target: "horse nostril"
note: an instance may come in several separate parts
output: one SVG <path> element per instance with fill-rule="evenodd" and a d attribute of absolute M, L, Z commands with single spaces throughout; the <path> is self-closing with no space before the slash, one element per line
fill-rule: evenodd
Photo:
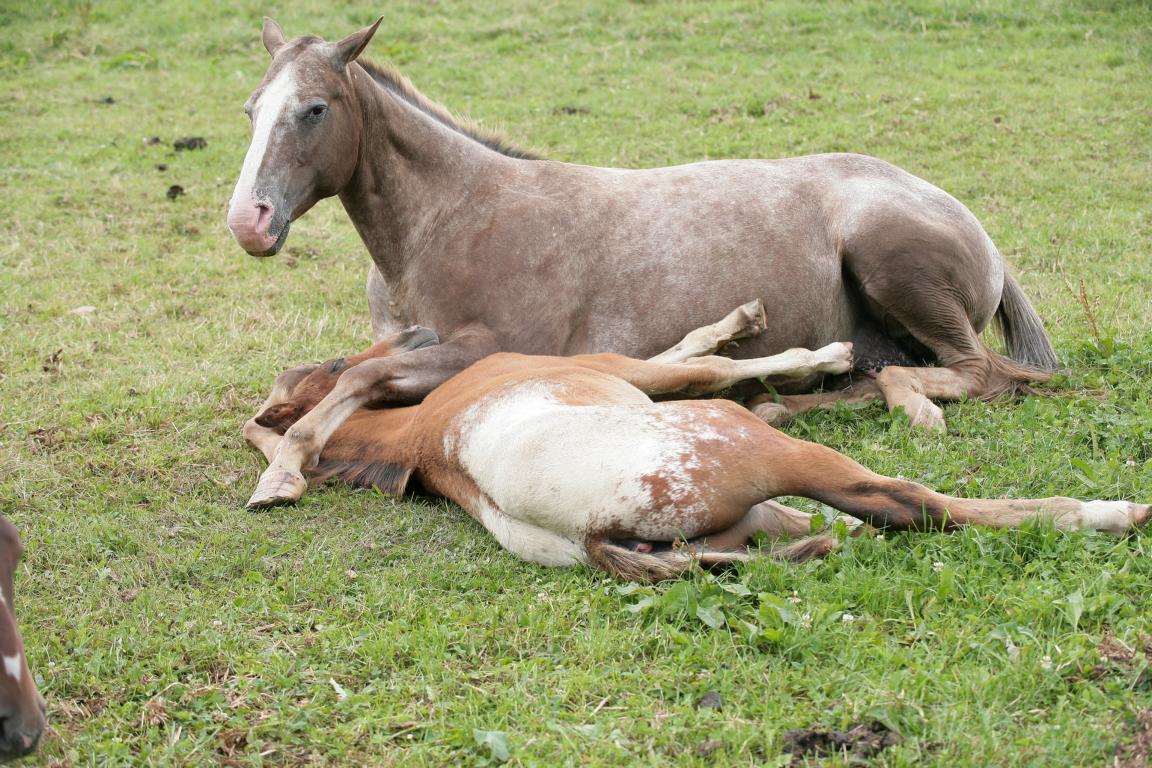
<path fill-rule="evenodd" d="M 264 235 L 268 234 L 271 222 L 273 211 L 272 207 L 265 203 L 256 203 L 257 212 L 257 216 L 255 229 L 257 233 Z"/>

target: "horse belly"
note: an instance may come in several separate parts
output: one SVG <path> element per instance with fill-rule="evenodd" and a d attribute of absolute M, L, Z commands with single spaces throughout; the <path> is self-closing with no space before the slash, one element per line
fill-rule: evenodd
<path fill-rule="evenodd" d="M 476 425 L 460 451 L 460 459 L 479 489 L 503 515 L 520 523 L 554 533 L 581 545 L 589 534 L 663 541 L 701 535 L 722 526 L 715 516 L 731 507 L 745 513 L 752 502 L 741 498 L 732 504 L 733 489 L 724 487 L 723 457 L 746 438 L 743 426 L 729 425 L 717 430 L 713 418 L 700 418 L 699 410 L 723 411 L 729 404 L 700 403 L 690 410 L 672 404 L 652 405 L 560 406 L 511 426 L 497 415 Z"/>

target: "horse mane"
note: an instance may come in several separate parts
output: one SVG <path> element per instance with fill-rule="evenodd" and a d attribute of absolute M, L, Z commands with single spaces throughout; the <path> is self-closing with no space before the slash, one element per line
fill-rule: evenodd
<path fill-rule="evenodd" d="M 405 76 L 392 66 L 378 64 L 361 58 L 356 60 L 372 78 L 377 83 L 392 93 L 449 128 L 476 141 L 486 147 L 506 156 L 519 159 L 537 160 L 542 159 L 539 155 L 510 143 L 499 132 L 481 127 L 475 121 L 463 116 L 454 115 L 444 106 L 428 98 L 415 88 Z"/>
<path fill-rule="evenodd" d="M 404 495 L 407 490 L 414 468 L 400 464 L 371 460 L 354 460 L 326 459 L 322 457 L 317 466 L 309 472 L 308 481 L 310 485 L 319 485 L 333 478 L 340 479 L 357 488 L 375 488 L 388 495 Z"/>

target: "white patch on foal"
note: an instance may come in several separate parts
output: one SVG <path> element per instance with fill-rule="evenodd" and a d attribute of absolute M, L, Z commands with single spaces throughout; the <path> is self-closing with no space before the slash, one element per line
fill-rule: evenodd
<path fill-rule="evenodd" d="M 3 660 L 6 673 L 17 682 L 21 681 L 22 671 L 21 659 L 19 655 L 8 656 L 4 654 Z"/>
<path fill-rule="evenodd" d="M 513 385 L 476 403 L 457 418 L 454 425 L 459 441 L 446 436 L 445 449 L 450 455 L 458 450 L 458 459 L 487 498 L 475 504 L 477 517 L 507 549 L 533 561 L 553 565 L 585 559 L 584 538 L 590 530 L 608 528 L 631 531 L 639 538 L 659 540 L 696 536 L 694 528 L 705 509 L 688 471 L 705 466 L 701 448 L 709 442 L 730 440 L 699 417 L 698 409 L 689 414 L 671 405 L 656 405 L 631 385 L 621 384 L 631 392 L 626 401 L 605 406 L 565 404 L 557 385 L 540 380 Z M 653 499 L 652 479 L 660 479 L 662 498 Z"/>
<path fill-rule="evenodd" d="M 295 110 L 299 103 L 294 69 L 294 65 L 290 63 L 282 69 L 260 95 L 253 117 L 253 131 L 250 145 L 230 203 L 230 208 L 236 205 L 238 201 L 246 203 L 254 196 L 256 179 L 274 129 L 285 110 Z"/>

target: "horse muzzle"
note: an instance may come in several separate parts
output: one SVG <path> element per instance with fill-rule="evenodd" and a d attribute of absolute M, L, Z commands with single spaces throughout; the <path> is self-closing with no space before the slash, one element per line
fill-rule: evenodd
<path fill-rule="evenodd" d="M 277 207 L 269 202 L 250 199 L 239 201 L 234 200 L 230 206 L 227 221 L 230 230 L 241 247 L 251 255 L 261 257 L 273 256 L 281 249 L 287 237 L 291 222 L 287 215 L 283 212 L 284 206 Z"/>

